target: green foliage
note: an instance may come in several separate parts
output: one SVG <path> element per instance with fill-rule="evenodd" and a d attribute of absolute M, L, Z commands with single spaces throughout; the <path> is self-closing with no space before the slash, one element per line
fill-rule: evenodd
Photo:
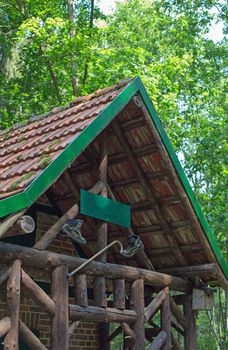
<path fill-rule="evenodd" d="M 226 11 L 223 1 L 205 0 L 186 1 L 168 0 L 128 0 L 118 4 L 113 16 L 104 16 L 92 0 L 75 0 L 71 9 L 69 0 L 4 0 L 0 0 L 0 128 L 7 128 L 32 116 L 42 114 L 55 106 L 68 102 L 76 95 L 90 93 L 99 88 L 114 84 L 119 80 L 138 75 L 142 78 L 173 144 L 182 161 L 183 165 L 197 197 L 218 240 L 223 253 L 227 255 L 227 202 L 226 198 L 227 178 L 226 106 L 225 101 L 226 82 L 225 77 L 227 63 L 226 44 L 225 39 L 217 43 L 205 38 L 213 21 L 225 21 Z M 207 339 L 206 332 L 209 322 L 205 315 L 200 320 L 200 349 L 216 347 L 219 341 L 222 350 L 225 337 L 222 326 L 215 329 L 219 335 L 217 341 L 211 333 Z M 219 309 L 227 310 L 227 296 L 221 295 L 211 319 L 214 328 L 217 323 L 224 326 L 224 319 L 220 316 L 216 324 Z M 45 159 L 40 161 L 49 163 L 50 159 Z M 73 9 L 73 16 L 69 15 Z"/>

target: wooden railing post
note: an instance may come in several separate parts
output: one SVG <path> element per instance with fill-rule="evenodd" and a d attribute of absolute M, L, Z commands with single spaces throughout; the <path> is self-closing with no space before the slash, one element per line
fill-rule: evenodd
<path fill-rule="evenodd" d="M 125 309 L 125 280 L 123 279 L 117 279 L 113 281 L 113 306 L 114 308 Z"/>
<path fill-rule="evenodd" d="M 51 326 L 51 350 L 69 350 L 69 309 L 68 302 L 69 304 L 68 297 L 68 268 L 65 266 L 61 266 L 56 268 L 52 273 L 52 283 L 51 290 L 52 298 L 55 304 L 55 314 L 52 319 Z"/>
<path fill-rule="evenodd" d="M 185 346 L 184 349 L 187 350 L 196 350 L 197 348 L 196 326 L 195 317 L 194 311 L 192 309 L 192 295 L 187 295 L 185 296 L 184 307 L 184 311 L 185 317 L 188 322 L 188 325 L 185 330 L 184 335 L 184 342 Z"/>
<path fill-rule="evenodd" d="M 74 276 L 75 288 L 75 300 L 76 304 L 82 306 L 86 306 L 88 305 L 87 286 L 87 279 L 85 274 L 79 274 Z"/>
<path fill-rule="evenodd" d="M 4 343 L 4 348 L 8 350 L 19 350 L 18 344 L 19 332 L 19 320 L 20 300 L 21 278 L 21 261 L 17 259 L 13 262 L 10 274 L 7 283 L 7 302 L 8 314 L 11 320 L 11 326 L 5 338 Z"/>
<path fill-rule="evenodd" d="M 135 343 L 130 346 L 130 350 L 144 350 L 145 348 L 145 339 L 144 318 L 144 280 L 142 279 L 138 279 L 133 282 L 131 286 L 131 294 L 130 303 L 131 309 L 133 309 L 137 314 L 137 320 L 133 326 L 132 328 L 135 335 L 136 336 Z"/>
<path fill-rule="evenodd" d="M 162 348 L 164 350 L 170 350 L 172 345 L 171 344 L 171 317 L 170 304 L 170 300 L 169 293 L 167 293 L 163 302 L 162 301 L 161 310 L 161 323 L 162 329 L 167 335 L 166 341 L 165 342 Z"/>

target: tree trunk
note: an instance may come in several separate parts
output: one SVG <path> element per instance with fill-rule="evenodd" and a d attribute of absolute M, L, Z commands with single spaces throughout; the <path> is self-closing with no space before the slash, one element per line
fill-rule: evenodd
<path fill-rule="evenodd" d="M 78 71 L 77 56 L 76 51 L 73 51 L 72 54 L 72 79 L 71 77 L 73 94 L 75 96 L 77 96 L 79 95 L 79 90 Z M 74 15 L 74 1 L 72 0 L 66 0 L 67 7 L 68 13 L 68 18 L 70 25 L 69 36 L 72 41 L 76 35 L 76 31 Z"/>

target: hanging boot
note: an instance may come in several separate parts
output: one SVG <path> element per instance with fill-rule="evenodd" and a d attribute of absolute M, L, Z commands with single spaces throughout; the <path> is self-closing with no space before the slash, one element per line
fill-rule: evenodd
<path fill-rule="evenodd" d="M 139 250 L 144 249 L 144 247 L 143 243 L 138 235 L 134 234 L 130 234 L 128 238 L 128 244 L 126 248 L 125 247 L 121 254 L 125 257 L 131 257 L 135 255 Z"/>
<path fill-rule="evenodd" d="M 63 226 L 61 230 L 61 232 L 69 237 L 75 242 L 81 244 L 85 244 L 87 243 L 85 238 L 82 236 L 80 228 L 81 228 L 83 221 L 84 220 L 78 219 L 69 219 Z"/>

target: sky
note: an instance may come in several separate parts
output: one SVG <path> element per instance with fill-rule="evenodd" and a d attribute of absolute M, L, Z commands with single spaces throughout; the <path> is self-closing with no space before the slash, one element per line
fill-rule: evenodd
<path fill-rule="evenodd" d="M 213 23 L 211 28 L 209 32 L 206 36 L 206 38 L 210 39 L 216 42 L 221 40 L 223 37 L 223 25 L 220 21 L 220 23 Z M 103 12 L 107 15 L 108 15 L 114 12 L 116 0 L 96 0 L 97 3 Z M 125 0 L 118 0 L 118 2 L 122 2 Z M 216 11 L 216 7 L 215 9 L 212 11 Z"/>

